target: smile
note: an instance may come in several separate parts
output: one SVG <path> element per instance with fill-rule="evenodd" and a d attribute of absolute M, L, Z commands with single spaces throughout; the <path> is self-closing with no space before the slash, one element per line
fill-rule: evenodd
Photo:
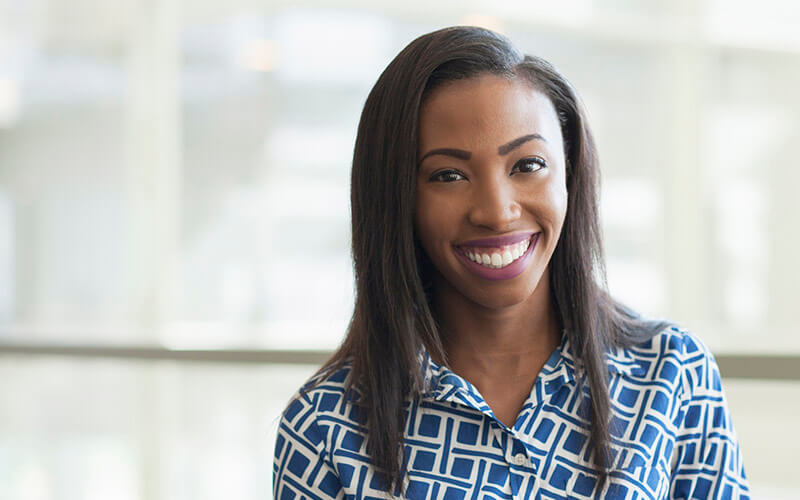
<path fill-rule="evenodd" d="M 531 259 L 532 254 L 541 233 L 528 233 L 501 238 L 475 241 L 465 245 L 455 246 L 456 254 L 469 270 L 487 280 L 503 280 L 512 278 L 522 273 Z"/>
<path fill-rule="evenodd" d="M 506 267 L 523 255 L 526 251 L 530 244 L 530 240 L 526 240 L 512 245 L 503 246 L 498 248 L 476 249 L 472 250 L 468 249 L 462 249 L 469 259 L 486 267 L 497 269 Z"/>

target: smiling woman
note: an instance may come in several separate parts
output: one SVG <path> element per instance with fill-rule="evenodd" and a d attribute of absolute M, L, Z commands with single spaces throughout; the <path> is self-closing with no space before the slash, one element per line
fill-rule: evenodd
<path fill-rule="evenodd" d="M 414 39 L 386 68 L 365 102 L 356 142 L 351 183 L 353 250 L 357 289 L 356 305 L 346 339 L 338 351 L 298 393 L 282 416 L 275 453 L 275 498 L 371 498 L 397 496 L 416 499 L 513 498 L 747 498 L 748 486 L 714 357 L 694 334 L 666 322 L 645 319 L 610 296 L 606 289 L 597 204 L 599 171 L 592 136 L 579 100 L 571 85 L 545 60 L 521 54 L 505 37 L 481 28 L 453 26 Z"/>
<path fill-rule="evenodd" d="M 416 230 L 423 249 L 444 279 L 436 286 L 439 298 L 452 285 L 476 303 L 488 300 L 512 302 L 494 303 L 493 308 L 521 304 L 536 317 L 545 317 L 549 307 L 547 265 L 556 246 L 566 212 L 567 196 L 562 139 L 557 115 L 550 101 L 526 82 L 495 76 L 481 76 L 450 84 L 431 93 L 421 107 L 419 123 L 419 150 L 437 154 L 424 153 L 417 173 Z M 465 144 L 470 150 L 456 158 L 434 147 L 439 144 Z M 506 143 L 507 139 L 527 129 L 538 130 Z M 523 254 L 513 245 L 522 243 L 526 247 Z M 479 265 L 464 264 L 464 256 L 470 262 L 481 260 Z M 537 294 L 533 293 L 539 282 L 544 284 Z M 538 301 L 539 307 L 531 309 L 533 299 Z M 512 282 L 505 281 L 519 275 L 525 274 Z"/>
<path fill-rule="evenodd" d="M 451 83 L 430 93 L 421 106 L 419 122 L 419 151 L 441 144 L 462 144 L 470 150 L 456 158 L 448 154 L 424 154 L 418 170 L 415 227 L 420 244 L 435 268 L 433 305 L 450 368 L 474 384 L 497 416 L 508 428 L 513 426 L 535 378 L 561 339 L 561 330 L 552 306 L 548 265 L 558 242 L 568 205 L 563 145 L 558 117 L 550 100 L 524 80 L 485 75 Z M 486 355 L 496 355 L 495 351 L 520 352 L 527 345 L 532 350 L 498 365 Z M 505 143 L 521 131 L 534 132 Z"/>

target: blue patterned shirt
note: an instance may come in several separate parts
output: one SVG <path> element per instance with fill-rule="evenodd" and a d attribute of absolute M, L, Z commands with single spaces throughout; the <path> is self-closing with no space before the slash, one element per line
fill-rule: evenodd
<path fill-rule="evenodd" d="M 716 362 L 707 347 L 691 332 L 672 326 L 646 342 L 630 349 L 612 348 L 608 355 L 612 409 L 611 429 L 614 466 L 602 491 L 590 457 L 585 403 L 575 379 L 574 358 L 566 335 L 543 367 L 512 429 L 500 422 L 474 386 L 444 366 L 427 362 L 426 379 L 431 387 L 419 400 L 407 402 L 404 447 L 408 463 L 405 497 L 419 500 L 608 498 L 613 499 L 749 499 L 749 493 L 740 450 L 728 410 Z M 359 425 L 357 408 L 344 397 L 344 384 L 350 370 L 346 365 L 305 394 L 294 399 L 280 420 L 274 460 L 274 493 L 276 500 L 303 499 L 375 499 L 388 497 L 369 459 L 363 427 Z"/>

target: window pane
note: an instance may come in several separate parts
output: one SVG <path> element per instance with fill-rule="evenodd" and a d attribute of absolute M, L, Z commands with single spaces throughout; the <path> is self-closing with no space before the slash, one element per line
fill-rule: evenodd
<path fill-rule="evenodd" d="M 353 287 L 349 247 L 349 171 L 358 118 L 369 89 L 396 52 L 419 34 L 441 27 L 443 21 L 419 17 L 418 3 L 362 9 L 331 9 L 314 2 L 262 5 L 249 2 L 84 2 L 0 0 L 0 274 L 0 335 L 7 339 L 67 342 L 127 342 L 184 347 L 334 348 L 342 338 L 353 308 Z M 800 181 L 794 146 L 800 139 L 800 47 L 794 30 L 800 15 L 797 3 L 771 0 L 759 11 L 751 2 L 649 2 L 579 0 L 541 10 L 525 2 L 437 7 L 450 24 L 477 22 L 508 34 L 524 51 L 550 59 L 576 85 L 586 104 L 603 171 L 602 216 L 606 239 L 609 287 L 616 296 L 646 314 L 670 318 L 697 332 L 717 351 L 800 351 L 793 319 L 800 277 L 794 258 L 800 248 L 795 187 Z"/>
<path fill-rule="evenodd" d="M 316 367 L 298 365 L 244 366 L 158 362 L 81 361 L 4 357 L 0 358 L 0 465 L 0 498 L 51 500 L 59 499 L 182 500 L 236 498 L 241 500 L 270 498 L 274 442 L 279 416 L 295 390 L 312 374 Z"/>
<path fill-rule="evenodd" d="M 232 498 L 242 500 L 271 498 L 272 457 L 277 419 L 293 392 L 313 373 L 315 366 L 281 365 L 264 366 L 198 363 L 95 361 L 3 356 L 0 365 L 0 498 L 72 499 L 189 500 Z M 800 453 L 800 437 L 791 430 L 800 410 L 800 383 L 724 380 L 735 429 L 741 443 L 754 498 L 787 500 L 800 497 L 792 459 Z"/>

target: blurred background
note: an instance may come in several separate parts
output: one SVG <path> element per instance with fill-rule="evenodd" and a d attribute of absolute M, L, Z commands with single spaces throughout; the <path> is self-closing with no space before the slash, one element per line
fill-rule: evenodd
<path fill-rule="evenodd" d="M 800 499 L 795 463 L 800 451 L 800 333 L 795 318 L 800 302 L 799 160 L 800 111 L 800 4 L 792 0 L 669 0 L 455 1 L 55 0 L 0 0 L 0 500 L 154 500 L 271 498 L 272 454 L 277 417 L 289 397 L 341 340 L 353 306 L 353 286 L 349 252 L 349 170 L 358 119 L 368 91 L 394 55 L 417 36 L 451 24 L 481 25 L 507 34 L 523 51 L 551 60 L 582 93 L 597 140 L 603 173 L 603 215 L 610 291 L 647 315 L 668 317 L 699 334 L 717 355 L 755 498 Z"/>

